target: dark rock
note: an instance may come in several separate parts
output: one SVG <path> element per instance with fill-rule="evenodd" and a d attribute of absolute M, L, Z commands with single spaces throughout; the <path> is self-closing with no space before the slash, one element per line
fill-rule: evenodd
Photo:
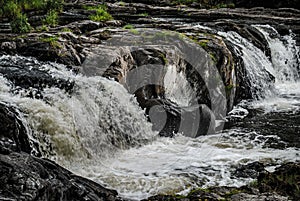
<path fill-rule="evenodd" d="M 0 102 L 0 141 L 1 153 L 7 153 L 10 151 L 21 151 L 29 153 L 31 152 L 30 142 L 28 137 L 27 134 L 27 130 L 20 118 L 20 114 L 18 110 L 12 106 L 10 106 L 4 103 Z"/>
<path fill-rule="evenodd" d="M 264 165 L 262 163 L 258 162 L 254 162 L 252 163 L 247 164 L 236 168 L 236 169 L 233 173 L 233 175 L 237 177 L 248 178 L 257 178 L 258 174 L 264 171 Z"/>
<path fill-rule="evenodd" d="M 37 158 L 25 153 L 17 153 L 15 152 L 4 155 L 0 154 L 0 199 L 3 200 L 28 200 L 45 201 L 43 200 L 54 201 L 58 200 L 67 201 L 73 200 L 76 201 L 92 201 L 107 200 L 109 201 L 118 200 L 116 191 L 106 189 L 97 183 L 73 174 L 50 160 Z"/>
<path fill-rule="evenodd" d="M 300 198 L 300 182 L 299 184 L 300 178 L 300 163 L 294 163 L 290 162 L 292 163 L 287 163 L 275 169 L 275 172 L 271 173 L 268 172 L 260 173 L 258 177 L 258 183 L 260 192 L 276 192 L 281 195 L 286 196 L 288 196 L 294 200 L 299 200 Z"/>
<path fill-rule="evenodd" d="M 208 92 L 200 74 L 195 70 L 193 66 L 189 64 L 181 58 L 180 51 L 176 52 L 173 46 L 153 46 L 136 47 L 132 46 L 111 47 L 107 46 L 102 48 L 101 51 L 95 49 L 96 55 L 91 54 L 91 58 L 87 57 L 83 69 L 85 74 L 98 75 L 102 73 L 104 77 L 112 78 L 125 86 L 129 92 L 135 94 L 137 100 L 142 108 L 146 110 L 146 114 L 149 115 L 149 119 L 154 125 L 154 129 L 160 131 L 160 136 L 167 136 L 171 137 L 175 133 L 179 132 L 192 137 L 196 137 L 200 135 L 204 135 L 215 131 L 215 114 L 207 107 L 203 103 L 210 105 L 209 101 L 206 97 L 208 96 Z M 177 71 L 186 73 L 187 80 L 197 92 L 198 101 L 194 101 L 193 106 L 181 107 L 172 102 L 165 96 L 164 81 L 166 74 L 166 66 L 174 64 Z M 100 68 L 94 65 L 97 63 L 102 63 Z M 93 63 L 88 62 L 93 61 Z"/>
<path fill-rule="evenodd" d="M 23 59 L 18 59 L 17 56 L 15 60 L 10 57 L 1 59 L 0 69 L 0 73 L 7 79 L 15 85 L 12 90 L 16 93 L 20 89 L 24 89 L 28 90 L 27 95 L 28 97 L 42 98 L 42 92 L 45 87 L 57 87 L 63 89 L 68 92 L 72 92 L 73 87 L 75 82 L 68 80 L 62 78 L 54 77 L 47 71 L 49 70 L 41 69 L 42 65 L 47 65 L 47 63 L 42 63 L 44 62 L 38 63 L 33 60 L 29 58 Z M 51 67 L 55 68 L 54 66 Z"/>
<path fill-rule="evenodd" d="M 257 7 L 274 8 L 284 8 L 282 7 L 289 8 L 300 8 L 299 2 L 296 0 L 289 0 L 282 2 L 284 1 L 278 0 L 261 1 L 251 0 L 234 0 L 233 2 L 235 3 L 236 7 L 244 7 L 248 8 Z"/>
<path fill-rule="evenodd" d="M 212 187 L 204 189 L 198 189 L 192 190 L 189 194 L 185 196 L 179 195 L 158 195 L 147 198 L 147 200 L 151 200 L 170 201 L 168 200 L 177 201 L 186 201 L 205 200 L 209 200 L 215 201 L 224 200 L 239 201 L 244 200 L 267 201 L 286 201 L 290 200 L 287 197 L 281 196 L 275 193 L 260 193 L 252 188 L 249 188 L 245 186 L 239 188 L 222 186 L 220 187 Z"/>

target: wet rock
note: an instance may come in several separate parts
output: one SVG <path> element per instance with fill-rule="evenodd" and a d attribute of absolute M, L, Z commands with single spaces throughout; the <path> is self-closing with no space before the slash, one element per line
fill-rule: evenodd
<path fill-rule="evenodd" d="M 4 151 L 4 152 L 9 151 L 21 151 L 29 153 L 31 152 L 30 142 L 28 137 L 27 134 L 27 130 L 20 118 L 20 114 L 18 110 L 12 106 L 10 106 L 7 104 L 0 102 L 0 146 L 2 150 L 1 153 Z"/>
<path fill-rule="evenodd" d="M 89 180 L 73 174 L 50 160 L 37 158 L 25 153 L 4 153 L 0 152 L 0 180 L 1 184 L 0 189 L 0 200 L 34 200 L 41 201 L 48 200 L 55 201 L 57 200 L 68 201 L 72 200 L 77 201 L 90 201 L 107 200 L 109 201 L 118 200 L 116 191 L 107 189 L 96 183 Z"/>
<path fill-rule="evenodd" d="M 16 50 L 17 46 L 16 47 L 16 42 L 12 41 L 5 41 L 7 42 L 2 42 L 1 45 L 1 50 L 5 52 L 14 52 Z"/>
<path fill-rule="evenodd" d="M 282 196 L 272 193 L 264 193 L 260 195 L 256 195 L 245 193 L 241 193 L 233 195 L 232 195 L 230 199 L 232 201 L 250 200 L 261 201 L 271 201 L 269 200 L 276 201 L 289 201 L 289 198 L 287 197 Z"/>
<path fill-rule="evenodd" d="M 236 168 L 236 169 L 233 173 L 233 175 L 237 177 L 248 178 L 257 178 L 258 174 L 264 171 L 264 165 L 262 163 L 258 162 L 254 162 L 249 164 L 243 165 L 241 166 Z"/>
<path fill-rule="evenodd" d="M 256 191 L 253 189 L 246 187 L 237 188 L 231 187 L 222 186 L 220 187 L 213 187 L 205 189 L 196 189 L 192 191 L 187 195 L 186 196 L 176 195 L 158 195 L 147 198 L 147 200 L 157 200 L 164 201 L 168 200 L 181 201 L 207 200 L 217 201 L 222 200 L 226 200 L 237 201 L 244 200 L 267 201 L 272 200 L 277 201 L 285 201 L 289 200 L 289 198 L 284 196 L 279 195 L 275 193 L 260 193 Z"/>
<path fill-rule="evenodd" d="M 271 173 L 270 172 L 266 172 L 259 174 L 258 179 L 257 178 L 260 192 L 275 192 L 279 194 L 284 196 L 288 196 L 294 200 L 299 200 L 300 198 L 300 185 L 299 180 L 300 182 L 300 164 L 299 162 L 297 163 L 287 163 L 275 169 L 275 171 Z"/>
<path fill-rule="evenodd" d="M 102 75 L 105 77 L 116 80 L 125 86 L 129 92 L 135 95 L 141 107 L 146 110 L 146 114 L 149 115 L 149 119 L 154 125 L 154 129 L 160 131 L 160 136 L 167 136 L 171 137 L 175 133 L 179 132 L 194 137 L 214 132 L 215 127 L 214 123 L 215 117 L 214 113 L 207 107 L 203 103 L 209 104 L 208 93 L 200 73 L 196 71 L 192 65 L 184 61 L 179 50 L 173 46 L 162 46 L 158 45 L 146 46 L 125 46 L 101 46 L 101 50 L 97 48 L 88 56 L 83 65 L 83 73 L 89 76 Z M 170 66 L 174 67 L 174 70 L 186 74 L 186 78 L 197 93 L 198 100 L 190 100 L 195 102 L 190 106 L 180 107 L 175 103 L 169 100 L 165 95 L 165 85 L 164 81 L 168 76 L 167 71 Z M 203 55 L 204 62 L 208 62 L 204 52 Z M 171 77 L 168 79 L 175 79 Z"/>
<path fill-rule="evenodd" d="M 264 2 L 252 0 L 235 0 L 235 5 L 238 7 L 244 7 L 248 8 L 257 7 L 276 8 L 280 8 L 284 7 L 289 8 L 298 8 L 299 10 L 300 6 L 299 3 L 295 0 L 290 0 L 283 2 L 280 0 L 272 0 Z"/>
<path fill-rule="evenodd" d="M 47 87 L 57 87 L 65 90 L 68 92 L 72 92 L 73 87 L 75 82 L 68 80 L 64 80 L 63 78 L 53 77 L 49 72 L 49 70 L 43 69 L 43 65 L 47 66 L 51 64 L 41 62 L 41 63 L 34 62 L 31 58 L 21 59 L 8 57 L 5 59 L 4 57 L 1 61 L 0 68 L 0 73 L 15 86 L 12 87 L 12 92 L 17 93 L 21 90 L 27 90 L 26 96 L 37 98 L 43 98 L 43 90 Z M 51 67 L 55 68 L 54 66 Z"/>

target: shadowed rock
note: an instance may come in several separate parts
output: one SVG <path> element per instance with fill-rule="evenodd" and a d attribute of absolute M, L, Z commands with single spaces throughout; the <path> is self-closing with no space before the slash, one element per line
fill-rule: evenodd
<path fill-rule="evenodd" d="M 1 181 L 0 190 L 0 200 L 18 200 L 55 201 L 59 200 L 64 201 L 95 201 L 104 200 L 111 201 L 118 200 L 116 191 L 106 189 L 100 185 L 92 181 L 73 174 L 50 160 L 37 158 L 25 153 L 16 153 L 16 152 L 7 154 L 0 149 L 0 183 Z"/>

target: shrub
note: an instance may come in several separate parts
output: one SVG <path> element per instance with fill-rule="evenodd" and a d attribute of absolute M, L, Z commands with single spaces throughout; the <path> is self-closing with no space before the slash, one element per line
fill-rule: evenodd
<path fill-rule="evenodd" d="M 107 10 L 106 6 L 102 5 L 98 5 L 97 7 L 86 7 L 87 10 L 92 10 L 96 11 L 96 13 L 91 15 L 90 14 L 90 18 L 91 20 L 100 22 L 112 20 L 113 18 L 107 11 Z"/>
<path fill-rule="evenodd" d="M 43 20 L 43 24 L 45 24 L 53 26 L 57 25 L 58 13 L 62 10 L 63 6 L 63 0 L 0 0 L 0 17 L 7 17 L 11 19 L 10 23 L 12 27 L 12 31 L 16 33 L 25 33 L 30 31 L 31 27 L 29 23 L 25 13 L 28 13 L 29 11 L 36 10 L 42 10 L 44 13 L 46 10 L 50 10 L 47 15 L 45 19 Z"/>
<path fill-rule="evenodd" d="M 19 5 L 13 1 L 9 1 L 5 4 L 4 2 L 3 10 L 3 14 L 4 16 L 13 17 L 18 15 L 21 14 L 21 9 Z"/>
<path fill-rule="evenodd" d="M 52 26 L 56 26 L 58 22 L 57 23 L 58 19 L 58 15 L 57 11 L 53 10 L 50 10 L 47 14 L 45 19 L 43 20 L 43 24 Z"/>
<path fill-rule="evenodd" d="M 58 41 L 59 37 L 58 39 L 58 36 L 52 36 L 48 37 L 39 39 L 43 42 L 49 43 L 50 45 L 51 46 L 56 49 L 58 49 L 62 48 Z"/>
<path fill-rule="evenodd" d="M 11 23 L 12 31 L 15 33 L 26 33 L 30 32 L 32 28 L 28 22 L 28 19 L 25 14 L 18 14 L 16 18 L 15 17 Z"/>

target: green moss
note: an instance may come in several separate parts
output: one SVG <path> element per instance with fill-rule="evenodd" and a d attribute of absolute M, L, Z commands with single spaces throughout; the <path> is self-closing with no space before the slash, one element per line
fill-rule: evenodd
<path fill-rule="evenodd" d="M 234 189 L 226 193 L 225 197 L 228 198 L 229 198 L 233 195 L 235 195 L 240 193 L 243 191 L 236 189 Z"/>
<path fill-rule="evenodd" d="M 49 30 L 48 26 L 44 25 L 41 26 L 36 28 L 36 31 L 41 32 L 45 32 L 49 31 Z"/>
<path fill-rule="evenodd" d="M 130 29 L 129 31 L 135 35 L 139 35 L 140 34 L 138 30 L 134 29 Z"/>
<path fill-rule="evenodd" d="M 141 13 L 137 15 L 144 17 L 150 16 L 149 15 L 149 14 L 145 12 L 146 13 Z"/>
<path fill-rule="evenodd" d="M 43 20 L 43 24 L 45 25 L 56 26 L 58 23 L 58 15 L 57 11 L 54 10 L 50 10 L 47 14 L 45 19 Z"/>
<path fill-rule="evenodd" d="M 161 53 L 163 54 L 160 54 L 160 58 L 161 58 L 165 66 L 166 65 L 169 63 L 167 59 L 165 54 Z"/>
<path fill-rule="evenodd" d="M 72 30 L 68 28 L 64 27 L 66 28 L 61 29 L 61 32 L 72 32 Z"/>
<path fill-rule="evenodd" d="M 52 36 L 48 37 L 42 38 L 40 40 L 43 42 L 49 43 L 51 47 L 53 47 L 55 49 L 60 49 L 62 48 L 58 41 L 58 36 Z"/>
<path fill-rule="evenodd" d="M 20 14 L 12 20 L 10 24 L 11 24 L 12 31 L 15 33 L 27 33 L 31 31 L 32 29 L 32 28 L 28 22 L 28 18 L 27 18 L 26 14 Z"/>
<path fill-rule="evenodd" d="M 113 20 L 113 18 L 107 11 L 107 7 L 104 5 L 100 5 L 96 6 L 89 6 L 85 7 L 85 9 L 90 10 L 96 11 L 94 12 L 96 13 L 89 16 L 89 17 L 92 21 L 103 22 L 111 20 Z"/>
<path fill-rule="evenodd" d="M 134 25 L 128 24 L 124 26 L 123 29 L 134 29 L 136 27 L 132 26 Z"/>
<path fill-rule="evenodd" d="M 117 2 L 119 3 L 119 6 L 123 6 L 124 7 L 125 6 L 125 2 L 121 1 Z"/>
<path fill-rule="evenodd" d="M 225 89 L 226 93 L 230 93 L 231 91 L 234 87 L 234 85 L 230 84 L 226 86 L 225 85 Z"/>
<path fill-rule="evenodd" d="M 206 48 L 207 46 L 207 42 L 208 44 L 209 40 L 200 40 L 198 43 L 201 47 Z"/>
<path fill-rule="evenodd" d="M 211 52 L 209 52 L 209 55 L 213 62 L 216 64 L 218 61 L 216 56 L 215 53 Z"/>

